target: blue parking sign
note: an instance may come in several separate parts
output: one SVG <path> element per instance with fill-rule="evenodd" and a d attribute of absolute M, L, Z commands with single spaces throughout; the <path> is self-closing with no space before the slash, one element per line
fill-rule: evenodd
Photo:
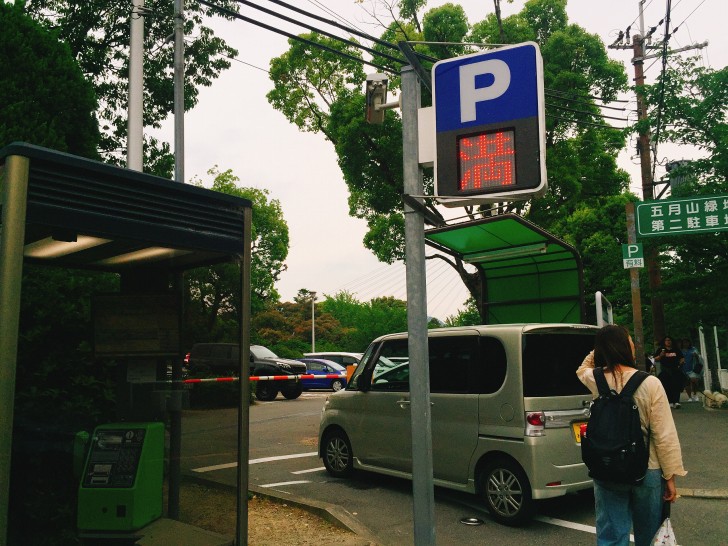
<path fill-rule="evenodd" d="M 544 113 L 542 63 L 538 44 L 530 42 L 437 62 L 433 68 L 433 101 L 435 112 L 436 150 L 435 165 L 436 193 L 443 204 L 453 206 L 481 202 L 525 199 L 542 193 L 546 190 Z"/>

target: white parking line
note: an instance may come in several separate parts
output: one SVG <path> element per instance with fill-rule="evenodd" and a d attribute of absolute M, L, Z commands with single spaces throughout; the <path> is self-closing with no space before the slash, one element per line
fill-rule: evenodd
<path fill-rule="evenodd" d="M 549 524 L 581 531 L 590 533 L 596 535 L 596 528 L 592 526 L 571 522 L 555 518 L 544 516 L 537 516 L 533 519 Z M 634 536 L 630 533 L 630 541 L 634 543 Z"/>
<path fill-rule="evenodd" d="M 534 519 L 541 522 L 553 525 L 572 529 L 590 533 L 592 534 L 596 534 L 596 528 L 592 526 L 571 522 L 564 520 L 549 517 L 545 516 L 535 516 Z"/>
<path fill-rule="evenodd" d="M 266 457 L 265 458 L 253 459 L 249 461 L 249 465 L 282 460 L 306 457 L 318 456 L 318 452 L 310 452 L 306 453 L 296 454 L 282 456 Z M 191 469 L 192 472 L 203 473 L 212 471 L 237 467 L 237 461 L 232 463 L 229 463 Z"/>
<path fill-rule="evenodd" d="M 545 516 L 534 516 L 534 520 L 551 525 L 572 529 L 596 535 L 596 527 L 587 525 Z M 465 500 L 460 497 L 450 496 L 445 493 L 442 495 L 450 500 L 488 515 L 489 513 L 485 507 L 475 502 Z M 630 539 L 633 543 L 634 541 L 633 535 L 630 535 Z"/>
<path fill-rule="evenodd" d="M 300 474 L 311 473 L 315 472 L 324 471 L 326 467 L 317 467 L 319 468 L 315 468 L 304 470 L 296 471 L 290 472 L 295 475 Z"/>
<path fill-rule="evenodd" d="M 296 481 L 282 482 L 270 484 L 261 485 L 260 487 L 267 488 L 278 487 L 290 485 L 305 484 L 311 482 L 304 480 L 300 480 L 302 481 Z"/>

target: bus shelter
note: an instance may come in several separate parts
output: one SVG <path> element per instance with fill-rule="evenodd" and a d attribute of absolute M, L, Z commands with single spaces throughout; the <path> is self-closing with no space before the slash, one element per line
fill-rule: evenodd
<path fill-rule="evenodd" d="M 249 377 L 249 323 L 251 202 L 245 199 L 23 143 L 13 143 L 0 150 L 0 204 L 2 211 L 0 230 L 0 530 L 0 544 L 4 544 L 6 539 L 15 383 L 23 264 L 30 262 L 58 267 L 98 270 L 129 276 L 138 285 L 149 279 L 179 274 L 191 268 L 232 261 L 239 263 L 241 288 L 240 379 Z M 239 414 L 239 492 L 239 521 L 247 522 L 247 482 L 249 382 L 241 379 Z M 173 496 L 173 478 L 178 488 L 181 415 L 180 410 L 170 423 L 170 504 Z M 158 350 L 174 353 L 181 375 L 181 352 L 178 339 L 157 339 Z"/>
<path fill-rule="evenodd" d="M 424 234 L 428 245 L 477 268 L 482 275 L 481 299 L 477 304 L 485 324 L 521 323 L 526 322 L 585 323 L 585 311 L 582 261 L 575 248 L 532 223 L 515 214 L 509 213 L 429 230 Z"/>

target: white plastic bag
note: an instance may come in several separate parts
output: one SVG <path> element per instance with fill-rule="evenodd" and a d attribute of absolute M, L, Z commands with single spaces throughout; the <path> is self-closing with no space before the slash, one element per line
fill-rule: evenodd
<path fill-rule="evenodd" d="M 669 517 L 665 518 L 665 519 L 655 535 L 652 542 L 652 546 L 677 546 L 677 540 Z"/>

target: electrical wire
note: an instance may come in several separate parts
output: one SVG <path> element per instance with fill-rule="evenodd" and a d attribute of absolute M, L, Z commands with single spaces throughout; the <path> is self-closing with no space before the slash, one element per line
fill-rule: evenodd
<path fill-rule="evenodd" d="M 337 36 L 270 10 L 257 5 L 247 0 L 234 0 L 237 2 L 259 10 L 265 13 L 282 19 L 288 22 L 302 26 L 310 30 L 340 41 L 349 45 L 363 50 L 373 55 L 379 56 L 398 63 L 407 64 L 406 60 L 373 50 L 363 45 Z M 271 2 L 296 12 L 326 23 L 384 46 L 397 50 L 399 49 L 395 44 L 376 38 L 366 33 L 362 33 L 352 28 L 322 17 L 318 16 L 300 8 L 293 6 L 282 0 L 268 0 Z M 602 97 L 572 93 L 547 88 L 544 92 L 557 97 L 577 97 L 583 99 L 599 100 L 606 102 Z M 430 61 L 438 61 L 439 59 L 415 52 L 419 58 Z M 451 44 L 454 45 L 479 45 L 462 42 Z M 615 99 L 607 102 L 625 103 L 629 102 Z M 374 65 L 362 59 L 361 62 L 369 64 L 378 68 L 383 68 L 378 65 Z M 604 105 L 597 106 L 618 110 L 618 108 Z M 387 67 L 390 73 L 397 73 L 394 69 Z M 410 43 L 424 43 L 431 44 L 436 42 L 406 42 Z M 200 0 L 206 5 L 211 5 L 207 1 Z M 299 37 L 300 40 L 311 43 Z M 219 9 L 225 9 L 218 6 Z"/>
<path fill-rule="evenodd" d="M 671 0 L 667 0 L 665 20 L 665 28 L 662 55 L 662 67 L 660 81 L 659 96 L 657 110 L 656 129 L 654 143 L 654 149 L 652 171 L 652 179 L 654 182 L 657 163 L 657 147 L 661 130 L 662 113 L 664 108 L 665 88 L 665 79 L 667 64 L 667 55 L 668 51 L 667 47 L 670 35 Z M 703 0 L 700 5 L 705 1 Z"/>
<path fill-rule="evenodd" d="M 400 50 L 395 44 L 382 40 L 371 35 L 343 25 L 334 21 L 318 16 L 281 0 L 267 0 L 273 3 L 314 19 L 331 25 L 383 46 L 398 51 Z"/>
<path fill-rule="evenodd" d="M 394 70 L 390 67 L 380 65 L 356 56 L 348 54 L 325 45 L 301 37 L 247 17 L 228 9 L 205 0 L 196 0 L 201 4 L 217 10 L 233 18 L 241 20 L 289 38 L 317 48 L 322 49 L 341 56 L 373 67 L 392 74 L 399 74 L 399 72 Z M 356 45 L 353 41 L 350 45 Z"/>
<path fill-rule="evenodd" d="M 545 117 L 580 125 L 590 126 L 597 127 L 606 129 L 625 130 L 629 127 L 619 127 L 580 120 L 575 120 L 551 114 L 547 112 Z"/>
<path fill-rule="evenodd" d="M 590 116 L 597 117 L 603 119 L 610 119 L 619 121 L 623 122 L 627 122 L 627 120 L 623 118 L 619 117 L 609 116 L 597 113 L 581 110 L 575 109 L 546 102 L 546 106 L 560 110 L 575 113 L 584 114 Z"/>
<path fill-rule="evenodd" d="M 594 102 L 584 101 L 576 99 L 567 99 L 556 92 L 551 90 L 547 91 L 544 91 L 545 96 L 550 97 L 561 100 L 568 100 L 572 103 L 581 104 L 591 106 L 595 106 L 601 108 L 619 111 L 627 111 L 627 107 L 619 107 L 596 104 Z M 626 103 L 630 101 L 618 101 Z"/>
<path fill-rule="evenodd" d="M 342 16 L 328 7 L 318 0 L 306 0 L 311 4 L 318 7 L 325 12 L 333 16 L 344 24 L 363 32 L 362 30 Z"/>
<path fill-rule="evenodd" d="M 233 0 L 236 2 L 258 10 L 269 15 L 276 17 L 290 23 L 304 27 L 311 31 L 341 42 L 351 46 L 357 47 L 370 54 L 379 56 L 398 63 L 407 64 L 406 60 L 401 59 L 382 52 L 379 52 L 356 42 L 335 35 L 326 31 L 320 29 L 301 21 L 298 21 L 284 15 L 258 5 L 248 0 Z M 334 21 L 329 21 L 329 24 L 334 24 Z M 309 14 L 311 17 L 313 14 Z"/>

